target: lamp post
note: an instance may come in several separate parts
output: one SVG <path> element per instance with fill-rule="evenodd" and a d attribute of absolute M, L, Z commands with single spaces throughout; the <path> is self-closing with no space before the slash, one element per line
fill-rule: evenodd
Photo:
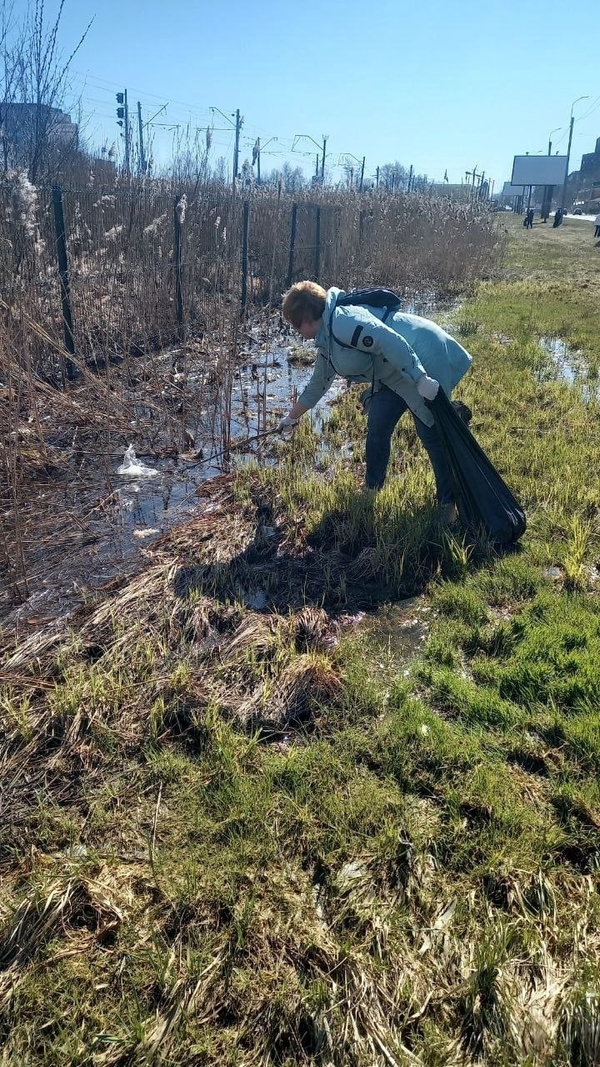
<path fill-rule="evenodd" d="M 550 212 L 554 186 L 546 184 L 544 187 L 544 192 L 542 205 L 540 215 L 543 222 L 546 222 Z M 555 132 L 558 132 L 564 128 L 560 127 L 552 130 L 549 135 L 547 156 L 550 156 L 552 151 L 552 137 Z"/>
<path fill-rule="evenodd" d="M 564 182 L 561 201 L 561 210 L 564 212 L 566 200 L 568 180 L 568 174 L 570 154 L 574 122 L 573 110 L 576 103 L 584 99 L 588 99 L 589 95 L 583 95 L 578 98 L 572 103 L 571 108 L 569 128 L 569 133 Z"/>
<path fill-rule="evenodd" d="M 551 138 L 555 132 L 559 132 L 564 128 L 560 127 L 552 130 L 549 135 L 548 146 L 548 151 L 547 153 L 550 157 L 552 150 L 552 142 Z"/>

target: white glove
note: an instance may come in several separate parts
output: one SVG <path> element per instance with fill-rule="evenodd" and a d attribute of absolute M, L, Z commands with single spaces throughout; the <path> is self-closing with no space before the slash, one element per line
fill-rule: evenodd
<path fill-rule="evenodd" d="M 416 386 L 418 393 L 425 399 L 431 401 L 435 399 L 439 389 L 439 382 L 425 374 L 423 374 L 417 383 Z"/>
<path fill-rule="evenodd" d="M 297 424 L 298 420 L 293 418 L 287 413 L 280 421 L 276 429 L 276 432 L 281 433 L 293 427 Z"/>

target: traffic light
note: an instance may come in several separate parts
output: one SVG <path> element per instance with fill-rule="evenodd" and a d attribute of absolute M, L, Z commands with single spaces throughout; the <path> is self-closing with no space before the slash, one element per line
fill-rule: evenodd
<path fill-rule="evenodd" d="M 116 95 L 117 103 L 119 104 L 123 104 L 124 102 L 124 93 L 122 92 L 117 92 Z"/>

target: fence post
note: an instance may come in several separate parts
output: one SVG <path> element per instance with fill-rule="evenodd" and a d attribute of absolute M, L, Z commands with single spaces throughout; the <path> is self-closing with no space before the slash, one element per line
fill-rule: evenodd
<path fill-rule="evenodd" d="M 70 356 L 75 355 L 72 314 L 70 296 L 70 286 L 63 204 L 62 191 L 61 186 L 53 185 L 52 189 L 59 275 L 60 279 L 62 313 L 64 328 L 64 337 L 65 347 Z M 76 366 L 72 359 L 67 359 L 67 377 L 71 381 L 76 377 Z"/>
<path fill-rule="evenodd" d="M 316 206 L 316 226 L 315 249 L 315 260 L 314 269 L 315 279 L 318 283 L 320 274 L 320 261 L 321 239 L 321 206 Z"/>
<path fill-rule="evenodd" d="M 291 229 L 290 238 L 289 257 L 286 287 L 289 288 L 292 284 L 294 268 L 295 243 L 296 239 L 297 211 L 298 204 L 295 201 L 292 205 Z"/>
<path fill-rule="evenodd" d="M 243 205 L 243 223 L 242 246 L 242 267 L 241 290 L 241 308 L 242 316 L 246 309 L 247 301 L 248 275 L 248 255 L 249 233 L 250 204 L 249 200 L 244 200 Z"/>
<path fill-rule="evenodd" d="M 185 330 L 182 287 L 182 258 L 181 235 L 181 216 L 182 212 L 181 201 L 182 197 L 176 196 L 174 203 L 174 252 L 175 286 L 176 313 L 177 325 L 177 336 L 179 341 L 185 340 Z"/>

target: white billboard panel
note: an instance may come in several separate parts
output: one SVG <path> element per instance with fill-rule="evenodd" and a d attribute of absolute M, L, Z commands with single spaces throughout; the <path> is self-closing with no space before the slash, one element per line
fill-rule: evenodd
<path fill-rule="evenodd" d="M 511 184 L 516 185 L 562 185 L 565 177 L 567 162 L 567 156 L 541 156 L 522 155 L 514 157 Z"/>

